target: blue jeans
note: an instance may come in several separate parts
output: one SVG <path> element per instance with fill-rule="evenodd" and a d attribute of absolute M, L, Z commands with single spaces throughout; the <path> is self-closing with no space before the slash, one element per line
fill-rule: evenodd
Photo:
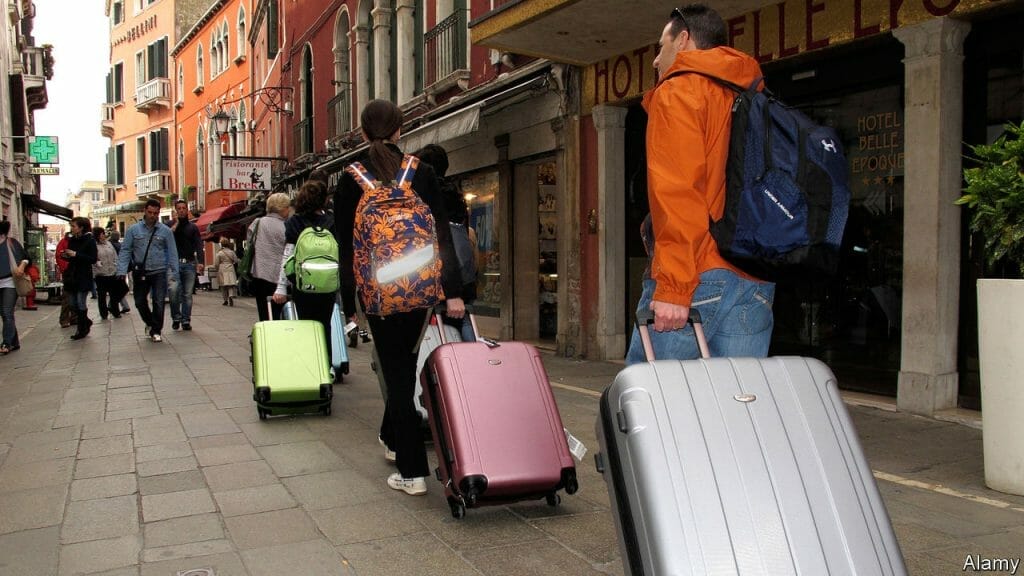
<path fill-rule="evenodd" d="M 87 310 L 89 295 L 90 297 L 91 290 L 87 290 L 85 291 L 75 291 L 70 293 L 71 303 L 72 308 L 78 313 L 81 314 Z"/>
<path fill-rule="evenodd" d="M 12 287 L 10 288 L 0 288 L 0 316 L 3 320 L 2 343 L 10 347 L 15 347 L 20 346 L 20 343 L 15 322 L 14 312 L 18 297 L 16 289 Z"/>
<path fill-rule="evenodd" d="M 164 321 L 164 309 L 168 286 L 168 273 L 164 270 L 134 275 L 134 290 L 133 294 L 136 308 L 145 324 L 151 328 L 153 334 L 161 334 Z M 151 295 L 152 307 L 147 299 Z"/>
<path fill-rule="evenodd" d="M 699 284 L 692 298 L 692 304 L 701 314 L 704 330 L 712 357 L 767 357 L 773 327 L 773 304 L 775 284 L 747 280 L 726 269 L 712 269 L 701 274 Z M 701 357 L 691 325 L 682 329 L 669 332 L 650 331 L 656 359 L 693 359 Z M 626 360 L 627 365 L 646 361 L 638 330 L 634 328 Z M 649 309 L 656 284 L 654 280 L 645 277 L 638 310 Z"/>
<path fill-rule="evenodd" d="M 170 308 L 173 321 L 187 324 L 191 324 L 191 314 L 193 303 L 193 291 L 197 276 L 195 262 L 179 263 L 179 273 L 177 277 L 170 275 L 168 279 L 168 287 L 170 295 Z"/>

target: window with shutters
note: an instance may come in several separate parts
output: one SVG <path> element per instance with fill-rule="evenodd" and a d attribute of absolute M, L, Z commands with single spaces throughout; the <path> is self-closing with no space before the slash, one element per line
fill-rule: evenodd
<path fill-rule="evenodd" d="M 268 5 L 267 24 L 267 56 L 268 60 L 276 57 L 279 47 L 279 31 L 278 4 L 276 0 L 272 0 Z"/>
<path fill-rule="evenodd" d="M 148 172 L 147 168 L 146 145 L 146 136 L 140 136 L 136 138 L 136 172 L 138 175 L 142 175 Z"/>
<path fill-rule="evenodd" d="M 106 102 L 110 104 L 118 104 L 123 102 L 123 63 L 119 62 L 111 67 L 106 79 Z"/>
<path fill-rule="evenodd" d="M 124 4 L 123 0 L 113 0 L 111 5 L 110 16 L 113 27 L 116 26 L 124 22 Z"/>
<path fill-rule="evenodd" d="M 149 133 L 149 158 L 150 170 L 155 172 L 160 171 L 169 171 L 169 132 L 167 128 L 163 128 Z"/>
<path fill-rule="evenodd" d="M 235 59 L 235 62 L 240 64 L 245 60 L 247 40 L 246 35 L 246 18 L 244 6 L 240 6 L 237 21 L 237 49 L 238 55 Z"/>
<path fill-rule="evenodd" d="M 193 90 L 194 93 L 198 94 L 203 91 L 204 81 L 204 57 L 202 44 L 199 44 L 197 48 L 196 65 L 197 69 L 196 82 L 196 86 Z"/>
<path fill-rule="evenodd" d="M 151 80 L 157 78 L 169 78 L 167 65 L 168 61 L 168 38 L 164 37 L 147 46 L 147 80 Z"/>
<path fill-rule="evenodd" d="M 109 147 L 106 155 L 107 167 L 107 184 L 111 186 L 123 186 L 125 178 L 124 161 L 124 143 Z"/>

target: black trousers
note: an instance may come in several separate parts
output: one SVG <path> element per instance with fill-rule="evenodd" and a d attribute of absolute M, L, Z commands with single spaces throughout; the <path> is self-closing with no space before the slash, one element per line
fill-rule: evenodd
<path fill-rule="evenodd" d="M 328 354 L 330 353 L 331 331 L 331 316 L 336 298 L 334 293 L 327 294 L 309 293 L 294 290 L 292 296 L 299 319 L 306 320 L 316 320 L 323 324 Z"/>
<path fill-rule="evenodd" d="M 124 294 L 119 288 L 118 283 L 118 278 L 115 276 L 95 276 L 95 283 L 98 295 L 98 307 L 101 318 L 106 319 L 111 312 L 115 317 L 121 316 L 120 301 Z"/>
<path fill-rule="evenodd" d="M 249 285 L 252 295 L 255 295 L 259 321 L 276 320 L 280 320 L 282 316 L 283 305 L 279 305 L 275 303 L 271 303 L 272 315 L 269 314 L 266 303 L 268 298 L 272 296 L 276 289 L 276 284 L 259 278 L 253 278 Z"/>
<path fill-rule="evenodd" d="M 381 427 L 381 438 L 396 454 L 396 465 L 404 478 L 429 476 L 429 472 L 420 415 L 414 404 L 417 354 L 415 350 L 421 336 L 428 311 L 423 310 L 392 314 L 386 317 L 366 315 L 379 358 L 380 366 L 387 390 L 385 413 Z"/>

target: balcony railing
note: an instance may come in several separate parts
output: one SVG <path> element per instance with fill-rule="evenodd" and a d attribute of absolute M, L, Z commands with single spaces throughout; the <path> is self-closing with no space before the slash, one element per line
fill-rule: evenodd
<path fill-rule="evenodd" d="M 327 110 L 328 114 L 328 139 L 332 141 L 347 133 L 351 128 L 351 103 L 346 89 L 338 94 L 328 102 Z"/>
<path fill-rule="evenodd" d="M 171 99 L 170 80 L 167 78 L 154 78 L 136 88 L 135 103 L 136 108 L 140 111 L 144 111 L 157 106 L 170 107 Z"/>
<path fill-rule="evenodd" d="M 467 53 L 467 22 L 465 10 L 458 10 L 424 35 L 425 55 L 425 87 L 430 87 L 443 81 L 459 71 L 468 70 Z"/>
<path fill-rule="evenodd" d="M 313 118 L 309 117 L 297 122 L 293 129 L 294 157 L 299 158 L 305 155 L 313 153 Z"/>
<path fill-rule="evenodd" d="M 104 137 L 109 137 L 113 135 L 114 131 L 114 123 L 115 105 L 113 104 L 105 103 L 101 105 L 101 135 Z"/>
<path fill-rule="evenodd" d="M 136 193 L 137 197 L 143 197 L 155 194 L 165 194 L 171 192 L 171 177 L 168 171 L 149 172 L 136 178 Z"/>

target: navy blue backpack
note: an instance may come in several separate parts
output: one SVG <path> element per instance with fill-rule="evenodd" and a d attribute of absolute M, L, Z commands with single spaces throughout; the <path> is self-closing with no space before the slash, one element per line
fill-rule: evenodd
<path fill-rule="evenodd" d="M 721 255 L 742 270 L 766 281 L 795 273 L 834 274 L 838 268 L 839 253 L 850 204 L 848 165 L 838 136 L 833 128 L 818 125 L 803 113 L 780 102 L 766 89 L 758 91 L 763 79 L 758 77 L 748 88 L 693 70 L 736 93 L 732 116 L 729 153 L 726 168 L 726 193 L 723 217 L 709 224 Z"/>

